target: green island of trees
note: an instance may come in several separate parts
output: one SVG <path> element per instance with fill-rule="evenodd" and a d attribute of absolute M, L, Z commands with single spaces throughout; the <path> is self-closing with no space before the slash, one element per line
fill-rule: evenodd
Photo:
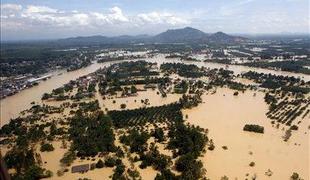
<path fill-rule="evenodd" d="M 69 138 L 73 141 L 72 145 L 72 149 L 77 151 L 77 157 L 94 156 L 101 152 L 114 152 L 116 148 L 114 144 L 115 137 L 112 128 L 112 122 L 110 118 L 101 112 L 89 115 L 84 114 L 80 111 L 77 111 L 75 116 L 71 119 L 70 123 L 70 127 L 68 131 L 69 135 Z"/>
<path fill-rule="evenodd" d="M 245 131 L 253 132 L 260 133 L 264 133 L 264 127 L 259 125 L 251 124 L 246 124 L 243 129 Z"/>
<path fill-rule="evenodd" d="M 40 151 L 44 152 L 45 151 L 50 152 L 48 151 L 53 151 L 54 149 L 53 145 L 48 143 L 45 143 L 41 145 L 40 150 Z"/>
<path fill-rule="evenodd" d="M 161 72 L 175 73 L 183 77 L 196 78 L 202 77 L 205 73 L 206 72 L 202 69 L 204 68 L 199 68 L 198 66 L 194 65 L 188 65 L 181 63 L 163 63 L 165 64 L 161 64 L 160 69 L 163 71 Z"/>

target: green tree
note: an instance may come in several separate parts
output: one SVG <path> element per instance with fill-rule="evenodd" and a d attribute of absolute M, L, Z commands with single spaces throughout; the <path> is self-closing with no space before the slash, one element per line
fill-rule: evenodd
<path fill-rule="evenodd" d="M 104 167 L 104 163 L 100 158 L 96 164 L 96 168 L 103 168 Z"/>
<path fill-rule="evenodd" d="M 46 144 L 42 144 L 40 150 L 41 152 L 45 152 L 45 151 L 49 152 L 54 150 L 54 148 L 52 144 L 44 143 Z"/>

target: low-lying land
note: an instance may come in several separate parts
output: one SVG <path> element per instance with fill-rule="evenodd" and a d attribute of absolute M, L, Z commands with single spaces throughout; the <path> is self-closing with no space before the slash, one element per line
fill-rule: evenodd
<path fill-rule="evenodd" d="M 242 145 L 240 153 L 235 150 L 237 144 L 226 144 L 230 138 L 246 139 L 246 143 L 253 142 L 261 143 L 272 136 L 271 132 L 277 134 L 272 141 L 280 147 L 292 146 L 287 143 L 295 143 L 296 148 L 307 143 L 299 140 L 300 134 L 309 133 L 304 121 L 309 117 L 309 83 L 297 78 L 247 72 L 237 76 L 231 71 L 223 69 L 209 69 L 177 63 L 165 63 L 160 66 L 156 63 L 145 61 L 117 63 L 100 69 L 93 73 L 81 77 L 55 89 L 51 92 L 46 92 L 42 97 L 42 102 L 33 102 L 31 108 L 21 112 L 20 117 L 12 120 L 1 128 L 1 151 L 13 179 L 42 178 L 69 179 L 76 178 L 103 179 L 186 179 L 223 178 L 227 175 L 231 178 L 243 178 L 246 173 L 248 178 L 265 177 L 271 175 L 277 178 L 284 177 L 279 175 L 283 170 L 276 167 L 265 167 L 253 161 L 262 162 L 253 153 L 263 154 L 260 148 L 253 147 L 251 154 L 251 161 L 245 163 L 239 161 L 235 164 L 236 159 L 231 160 L 230 169 L 238 169 L 233 173 L 223 166 L 223 172 L 215 172 L 212 168 L 217 167 L 215 157 L 219 158 L 223 152 L 240 158 L 248 148 Z M 250 93 L 253 98 L 259 98 L 265 106 L 260 110 L 256 120 L 248 119 L 245 112 L 220 113 L 218 122 L 209 111 L 208 108 L 216 108 L 215 113 L 225 109 L 223 104 L 214 104 L 210 106 L 209 101 L 215 103 L 246 101 Z M 290 174 L 307 176 L 306 171 L 298 166 L 296 170 L 288 166 L 286 178 L 290 178 Z M 245 131 L 252 131 L 262 133 L 257 136 L 243 132 L 243 126 Z M 206 114 L 197 114 L 204 106 L 208 106 Z M 239 79 L 245 79 L 254 83 L 244 84 Z M 213 101 L 211 97 L 224 98 L 219 101 Z M 242 105 L 237 104 L 230 109 L 235 110 Z M 222 89 L 228 89 L 224 94 Z M 302 162 L 302 167 L 307 166 Z M 230 132 L 229 126 L 233 127 Z M 307 151 L 304 147 L 302 152 Z"/>

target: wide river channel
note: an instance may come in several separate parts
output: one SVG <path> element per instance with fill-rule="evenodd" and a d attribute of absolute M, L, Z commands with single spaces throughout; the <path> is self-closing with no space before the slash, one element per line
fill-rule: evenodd
<path fill-rule="evenodd" d="M 56 71 L 52 73 L 53 75 L 50 79 L 40 82 L 39 85 L 22 91 L 12 96 L 10 96 L 0 101 L 1 123 L 0 127 L 8 123 L 10 119 L 18 117 L 20 112 L 33 106 L 29 103 L 33 102 L 40 103 L 41 101 L 42 94 L 46 92 L 50 92 L 54 89 L 57 88 L 70 81 L 93 72 L 100 68 L 108 66 L 114 63 L 120 62 L 122 61 L 112 61 L 114 62 L 97 63 L 95 62 L 89 66 L 78 70 L 69 72 L 65 71 Z M 226 68 L 235 72 L 235 74 L 239 74 L 250 70 L 262 73 L 269 73 L 279 75 L 300 77 L 306 81 L 310 81 L 310 76 L 308 75 L 286 72 L 282 71 L 266 70 L 268 69 L 255 68 L 237 65 L 231 65 L 227 66 L 223 64 L 213 63 L 207 62 L 185 61 L 187 62 L 182 61 L 183 63 L 190 64 L 195 64 L 200 67 L 203 66 L 209 68 Z M 165 59 L 165 55 L 158 55 L 151 58 L 144 59 L 151 62 L 157 62 L 159 65 L 166 62 L 182 62 L 178 59 Z"/>

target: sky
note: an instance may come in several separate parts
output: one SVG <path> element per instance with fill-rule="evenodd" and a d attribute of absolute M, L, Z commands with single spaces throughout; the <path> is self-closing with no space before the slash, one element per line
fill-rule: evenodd
<path fill-rule="evenodd" d="M 169 29 L 183 28 L 188 26 L 199 29 L 205 32 L 210 33 L 221 31 L 232 34 L 248 34 L 301 33 L 309 33 L 310 29 L 310 10 L 309 0 L 1 0 L 1 40 L 20 40 L 53 39 L 80 36 L 102 35 L 109 36 L 146 34 L 153 35 Z"/>

